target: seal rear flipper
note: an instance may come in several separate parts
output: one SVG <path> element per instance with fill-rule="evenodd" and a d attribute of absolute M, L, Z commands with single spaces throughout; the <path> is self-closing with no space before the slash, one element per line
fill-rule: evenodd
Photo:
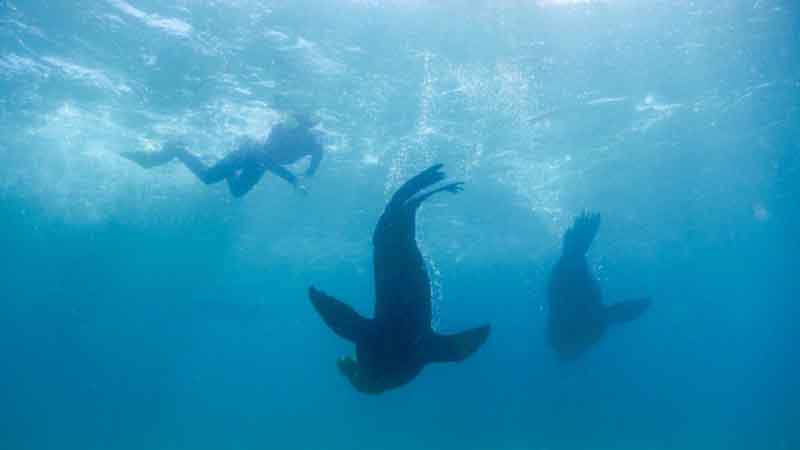
<path fill-rule="evenodd" d="M 441 181 L 446 177 L 442 170 L 443 164 L 436 164 L 421 172 L 404 183 L 395 193 L 387 206 L 387 210 L 390 207 L 398 207 L 402 205 L 413 196 L 424 189 Z"/>
<path fill-rule="evenodd" d="M 600 223 L 600 215 L 586 211 L 576 218 L 572 226 L 566 232 L 563 239 L 563 254 L 569 256 L 580 256 L 586 254 L 599 229 Z"/>
<path fill-rule="evenodd" d="M 327 325 L 339 336 L 350 341 L 357 342 L 367 335 L 371 321 L 361 316 L 350 306 L 322 292 L 311 286 L 309 289 L 309 297 L 314 307 Z"/>
<path fill-rule="evenodd" d="M 640 299 L 624 301 L 610 305 L 605 307 L 607 323 L 610 324 L 620 324 L 629 322 L 638 318 L 651 306 L 652 301 L 648 298 Z"/>
<path fill-rule="evenodd" d="M 490 333 L 490 326 L 487 325 L 455 334 L 449 335 L 444 335 L 431 333 L 426 343 L 427 362 L 458 362 L 464 360 L 480 348 L 487 339 Z"/>
<path fill-rule="evenodd" d="M 461 192 L 463 189 L 463 182 L 453 182 L 432 190 L 419 193 L 409 199 L 407 203 L 412 211 L 416 211 L 423 201 L 435 194 L 441 192 L 449 192 L 455 194 Z"/>

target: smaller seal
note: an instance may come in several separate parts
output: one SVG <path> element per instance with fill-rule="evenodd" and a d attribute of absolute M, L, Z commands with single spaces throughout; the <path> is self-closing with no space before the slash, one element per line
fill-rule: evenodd
<path fill-rule="evenodd" d="M 606 306 L 602 302 L 601 290 L 586 261 L 586 254 L 600 227 L 600 214 L 585 212 L 576 218 L 573 224 L 564 234 L 562 254 L 552 270 L 548 285 L 549 315 L 547 325 L 547 332 L 549 344 L 563 360 L 572 360 L 577 358 L 602 338 L 609 325 L 629 322 L 641 316 L 651 306 L 651 300 L 646 298 L 624 301 Z"/>

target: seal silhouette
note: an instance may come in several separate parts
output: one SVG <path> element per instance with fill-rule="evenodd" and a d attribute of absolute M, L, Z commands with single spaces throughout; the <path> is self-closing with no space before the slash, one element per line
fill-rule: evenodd
<path fill-rule="evenodd" d="M 464 183 L 452 182 L 437 188 L 427 189 L 446 178 L 439 164 L 426 169 L 403 184 L 391 198 L 379 220 L 373 234 L 375 295 L 374 319 L 364 318 L 348 305 L 311 286 L 308 291 L 311 303 L 327 325 L 339 336 L 356 344 L 356 358 L 346 357 L 338 359 L 338 368 L 359 392 L 376 394 L 405 385 L 416 377 L 426 364 L 438 362 L 459 362 L 473 354 L 486 340 L 490 333 L 490 325 L 483 326 L 452 335 L 437 334 L 431 327 L 432 312 L 430 280 L 415 238 L 417 208 L 427 199 L 438 192 L 459 193 Z"/>
<path fill-rule="evenodd" d="M 602 302 L 602 294 L 599 284 L 592 274 L 586 259 L 586 254 L 600 227 L 600 214 L 585 212 L 576 218 L 573 224 L 564 234 L 562 254 L 552 270 L 548 285 L 549 315 L 547 325 L 547 333 L 550 346 L 566 361 L 577 358 L 602 338 L 609 325 L 629 322 L 641 316 L 651 306 L 651 300 L 647 298 L 624 301 L 606 306 Z"/>

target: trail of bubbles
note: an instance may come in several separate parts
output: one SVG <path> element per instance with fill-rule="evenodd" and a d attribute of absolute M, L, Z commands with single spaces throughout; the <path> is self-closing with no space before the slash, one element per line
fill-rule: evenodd
<path fill-rule="evenodd" d="M 435 78 L 432 73 L 432 67 L 434 56 L 432 52 L 424 51 L 419 53 L 417 57 L 422 59 L 424 74 L 420 87 L 420 97 L 416 122 L 411 135 L 401 139 L 401 143 L 397 153 L 390 164 L 388 177 L 384 187 L 385 194 L 391 192 L 409 176 L 413 165 L 417 164 L 421 165 L 430 164 L 434 156 L 428 145 L 429 138 L 435 132 L 431 125 L 431 121 L 434 99 L 436 95 Z M 411 155 L 412 151 L 420 155 L 412 160 Z"/>
<path fill-rule="evenodd" d="M 418 228 L 416 233 L 418 246 L 426 264 L 426 270 L 429 276 L 431 293 L 432 322 L 431 324 L 434 331 L 438 331 L 440 325 L 443 307 L 442 275 L 439 267 L 436 261 L 431 255 L 431 250 L 425 240 L 425 233 Z"/>

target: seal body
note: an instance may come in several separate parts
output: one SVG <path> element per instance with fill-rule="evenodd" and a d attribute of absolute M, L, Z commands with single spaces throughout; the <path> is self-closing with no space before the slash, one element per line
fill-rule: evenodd
<path fill-rule="evenodd" d="M 461 361 L 476 351 L 488 338 L 490 327 L 484 326 L 453 335 L 441 335 L 434 332 L 431 326 L 432 313 L 430 280 L 415 237 L 417 211 L 422 202 L 438 192 L 460 193 L 462 183 L 449 183 L 435 189 L 427 189 L 446 178 L 441 165 L 435 165 L 407 181 L 393 196 L 383 212 L 373 233 L 373 254 L 375 289 L 375 305 L 374 318 L 366 319 L 345 304 L 311 286 L 309 293 L 313 306 L 334 332 L 356 344 L 356 359 L 344 358 L 339 361 L 339 369 L 360 392 L 378 393 L 404 385 L 414 379 L 427 363 Z"/>

